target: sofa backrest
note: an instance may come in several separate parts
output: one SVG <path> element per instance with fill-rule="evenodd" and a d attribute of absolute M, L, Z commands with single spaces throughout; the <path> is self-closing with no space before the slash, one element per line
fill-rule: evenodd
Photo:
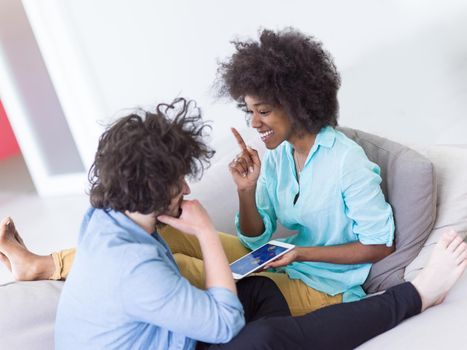
<path fill-rule="evenodd" d="M 386 199 L 392 206 L 396 228 L 395 233 L 395 252 L 372 266 L 370 273 L 364 285 L 365 290 L 370 294 L 404 282 L 404 270 L 416 257 L 430 234 L 436 218 L 436 178 L 433 164 L 425 157 L 410 148 L 384 138 L 357 130 L 339 127 L 338 129 L 361 146 L 370 160 L 380 166 L 382 181 L 381 186 Z"/>
<path fill-rule="evenodd" d="M 447 228 L 452 228 L 459 232 L 463 236 L 465 241 L 467 241 L 467 145 L 413 145 L 415 150 L 430 159 L 433 163 L 435 168 L 437 180 L 437 212 L 435 224 L 431 232 L 420 253 L 405 270 L 405 280 L 412 280 L 426 264 L 433 248 Z"/>

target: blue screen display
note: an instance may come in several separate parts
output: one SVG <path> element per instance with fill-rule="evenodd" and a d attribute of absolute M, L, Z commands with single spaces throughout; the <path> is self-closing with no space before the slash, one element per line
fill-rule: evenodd
<path fill-rule="evenodd" d="M 243 275 L 257 268 L 272 258 L 287 250 L 287 248 L 275 245 L 267 244 L 257 250 L 250 253 L 239 260 L 235 262 L 230 265 L 232 271 L 237 274 Z"/>

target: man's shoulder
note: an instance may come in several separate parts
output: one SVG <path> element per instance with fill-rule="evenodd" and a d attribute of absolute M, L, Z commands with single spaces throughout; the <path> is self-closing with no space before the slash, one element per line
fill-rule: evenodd
<path fill-rule="evenodd" d="M 96 264 L 114 271 L 118 269 L 122 272 L 125 270 L 130 270 L 136 266 L 146 261 L 157 260 L 165 260 L 167 251 L 165 247 L 150 235 L 137 227 L 115 218 L 101 210 L 96 209 L 87 226 L 83 228 L 82 235 L 77 247 L 77 259 L 81 260 L 85 265 Z"/>
<path fill-rule="evenodd" d="M 128 246 L 139 243 L 152 245 L 155 241 L 145 230 L 132 221 L 122 213 L 111 210 L 91 208 L 86 215 L 81 226 L 81 238 L 83 241 L 94 242 L 109 247 Z"/>

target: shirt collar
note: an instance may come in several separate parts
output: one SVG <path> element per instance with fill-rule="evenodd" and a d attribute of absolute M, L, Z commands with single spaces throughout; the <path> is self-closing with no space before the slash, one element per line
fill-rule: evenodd
<path fill-rule="evenodd" d="M 336 137 L 336 130 L 331 126 L 326 126 L 321 129 L 316 138 L 315 145 L 323 146 L 331 149 L 334 144 Z"/>
<path fill-rule="evenodd" d="M 331 126 L 325 126 L 319 131 L 316 137 L 314 144 L 311 149 L 305 162 L 304 166 L 305 168 L 313 156 L 319 148 L 321 146 L 328 148 L 332 148 L 334 144 L 336 137 L 336 130 Z M 287 141 L 288 155 L 293 164 L 293 155 L 292 157 L 293 148 L 291 144 Z"/>
<path fill-rule="evenodd" d="M 148 234 L 142 227 L 137 224 L 122 212 L 117 211 L 113 210 L 105 210 L 109 216 L 113 218 L 116 221 L 117 225 L 125 229 L 126 232 L 131 232 L 131 237 L 139 242 L 143 242 L 148 240 L 149 237 L 151 239 L 155 237 L 152 235 L 158 235 L 156 229 L 152 234 Z"/>

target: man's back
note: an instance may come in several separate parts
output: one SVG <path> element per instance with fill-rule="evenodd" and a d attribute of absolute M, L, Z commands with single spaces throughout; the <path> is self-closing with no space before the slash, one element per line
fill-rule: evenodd
<path fill-rule="evenodd" d="M 242 307 L 237 298 L 230 292 L 221 288 L 213 288 L 207 291 L 197 289 L 181 276 L 169 250 L 164 241 L 156 233 L 150 235 L 123 214 L 118 212 L 99 209 L 90 209 L 86 215 L 82 227 L 75 261 L 62 293 L 57 313 L 56 332 L 56 349 L 106 348 L 131 349 L 137 348 L 146 349 L 192 349 L 195 344 L 194 337 L 209 342 L 226 342 L 243 326 Z"/>

